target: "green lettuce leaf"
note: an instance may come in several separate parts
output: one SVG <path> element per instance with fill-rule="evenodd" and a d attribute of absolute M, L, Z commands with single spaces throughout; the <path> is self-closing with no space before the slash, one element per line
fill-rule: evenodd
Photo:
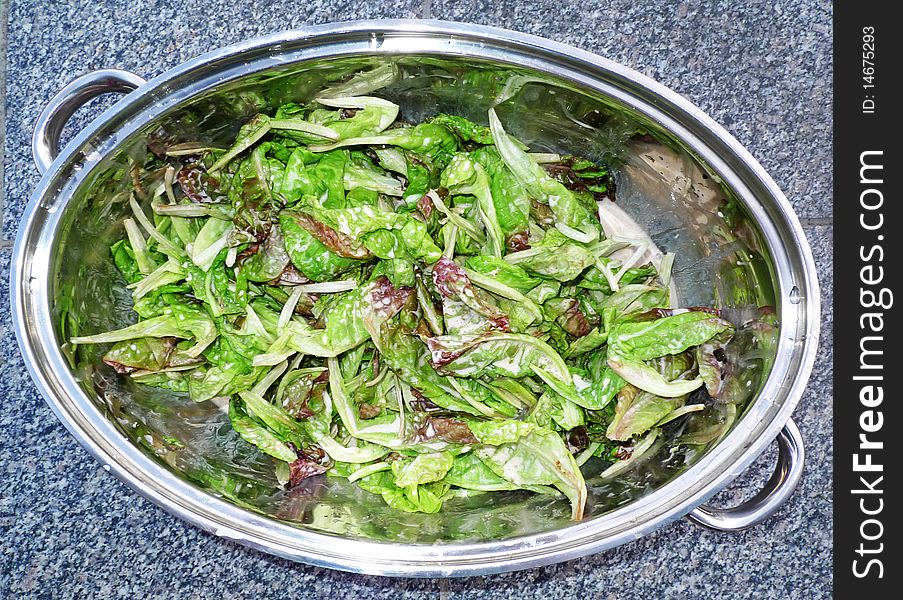
<path fill-rule="evenodd" d="M 517 180 L 534 199 L 544 204 L 548 204 L 555 216 L 556 223 L 565 235 L 580 242 L 587 243 L 598 240 L 601 230 L 598 220 L 592 212 L 582 203 L 562 184 L 551 177 L 505 132 L 494 110 L 490 109 L 489 120 L 493 138 L 500 155 Z"/>
<path fill-rule="evenodd" d="M 391 471 L 394 476 L 394 481 L 396 485 L 403 488 L 442 480 L 451 467 L 454 461 L 454 456 L 448 452 L 421 453 L 412 459 L 404 459 L 393 461 L 391 465 Z"/>
<path fill-rule="evenodd" d="M 518 486 L 537 485 L 553 485 L 563 492 L 571 502 L 573 520 L 582 520 L 587 494 L 586 483 L 573 457 L 567 450 L 560 436 L 552 431 L 538 429 L 514 442 L 497 446 L 483 446 L 474 451 L 481 461 L 499 476 Z"/>
<path fill-rule="evenodd" d="M 670 354 L 677 354 L 707 341 L 714 336 L 732 327 L 729 322 L 706 311 L 690 311 L 650 321 L 618 323 L 610 332 L 608 342 L 611 351 L 638 360 L 647 360 Z"/>
<path fill-rule="evenodd" d="M 255 446 L 263 452 L 279 460 L 290 463 L 297 459 L 297 454 L 281 439 L 248 415 L 243 409 L 242 401 L 232 397 L 229 404 L 229 416 L 232 427 L 245 441 Z"/>
<path fill-rule="evenodd" d="M 507 255 L 504 259 L 509 263 L 518 265 L 527 271 L 562 282 L 568 282 L 579 276 L 584 270 L 595 262 L 595 254 L 584 245 L 572 241 L 556 230 L 549 230 L 539 243 L 534 245 L 531 249 Z"/>
<path fill-rule="evenodd" d="M 360 259 L 342 256 L 333 252 L 304 226 L 310 221 L 300 213 L 292 211 L 283 211 L 279 217 L 279 223 L 284 236 L 284 248 L 294 266 L 307 277 L 314 281 L 330 281 L 362 264 Z"/>

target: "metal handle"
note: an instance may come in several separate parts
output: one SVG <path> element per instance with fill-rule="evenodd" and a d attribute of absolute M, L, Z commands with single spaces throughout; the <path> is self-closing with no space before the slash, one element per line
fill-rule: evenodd
<path fill-rule="evenodd" d="M 38 117 L 33 135 L 32 144 L 33 157 L 38 170 L 42 174 L 48 169 L 57 155 L 59 143 L 63 127 L 76 110 L 93 98 L 106 93 L 129 93 L 147 82 L 142 77 L 123 70 L 103 69 L 83 75 L 72 81 L 53 97 Z"/>
<path fill-rule="evenodd" d="M 703 505 L 692 511 L 687 518 L 696 523 L 714 530 L 725 532 L 736 532 L 757 525 L 775 513 L 793 493 L 801 477 L 804 463 L 804 452 L 802 436 L 794 421 L 790 418 L 778 436 L 779 452 L 775 471 L 763 489 L 751 499 L 734 508 L 718 509 Z"/>

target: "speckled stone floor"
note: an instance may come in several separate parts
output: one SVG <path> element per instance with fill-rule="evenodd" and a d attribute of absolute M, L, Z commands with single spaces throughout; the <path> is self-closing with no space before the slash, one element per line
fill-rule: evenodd
<path fill-rule="evenodd" d="M 713 598 L 825 598 L 831 596 L 832 526 L 832 241 L 832 5 L 826 1 L 675 2 L 499 1 L 397 0 L 361 3 L 344 0 L 300 3 L 154 0 L 136 4 L 125 0 L 45 2 L 14 0 L 0 3 L 0 31 L 8 22 L 7 39 L 0 35 L 0 91 L 3 96 L 0 164 L 2 227 L 0 235 L 0 393 L 4 407 L 0 417 L 0 596 L 14 598 L 236 598 L 240 597 L 361 598 Z M 329 21 L 392 17 L 470 21 L 528 32 L 592 51 L 641 71 L 689 98 L 737 137 L 776 179 L 801 217 L 815 255 L 822 286 L 822 343 L 808 390 L 794 415 L 807 443 L 807 469 L 796 495 L 772 520 L 743 533 L 725 536 L 682 521 L 607 553 L 539 569 L 490 577 L 435 581 L 352 575 L 296 564 L 235 545 L 183 523 L 127 489 L 82 450 L 47 408 L 25 370 L 15 342 L 9 310 L 9 250 L 23 207 L 39 179 L 31 160 L 30 135 L 36 116 L 47 100 L 73 77 L 99 67 L 119 67 L 150 77 L 208 50 L 262 34 Z M 766 480 L 775 456 L 770 450 L 714 501 L 725 506 L 749 496 Z M 66 136 L 82 128 L 104 103 L 103 99 L 80 111 L 67 128 Z"/>

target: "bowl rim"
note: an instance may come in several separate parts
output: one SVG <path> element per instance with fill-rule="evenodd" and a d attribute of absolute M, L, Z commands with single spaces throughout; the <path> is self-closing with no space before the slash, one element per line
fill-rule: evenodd
<path fill-rule="evenodd" d="M 280 556 L 315 565 L 368 574 L 423 577 L 483 575 L 544 565 L 595 553 L 631 541 L 686 515 L 727 485 L 773 441 L 801 397 L 814 363 L 820 327 L 820 301 L 814 259 L 792 206 L 766 171 L 734 137 L 684 97 L 634 70 L 597 55 L 544 38 L 493 27 L 454 22 L 401 19 L 331 23 L 254 38 L 203 54 L 155 77 L 101 114 L 66 146 L 40 180 L 22 216 L 13 251 L 10 280 L 12 313 L 19 345 L 26 367 L 47 403 L 70 432 L 102 465 L 133 489 L 167 511 L 213 534 Z M 689 469 L 647 495 L 597 518 L 548 532 L 489 542 L 435 545 L 368 541 L 305 529 L 264 517 L 211 495 L 182 480 L 137 449 L 105 419 L 71 375 L 50 327 L 47 265 L 63 206 L 92 169 L 74 167 L 79 161 L 90 167 L 155 116 L 198 95 L 214 74 L 224 82 L 286 63 L 301 63 L 326 56 L 374 55 L 433 54 L 496 59 L 502 54 L 525 60 L 520 66 L 548 72 L 550 64 L 565 69 L 552 74 L 604 93 L 657 121 L 708 164 L 740 198 L 760 227 L 770 251 L 783 247 L 797 265 L 776 264 L 776 296 L 786 299 L 793 286 L 802 292 L 800 303 L 778 302 L 782 326 L 775 365 L 758 397 L 750 404 L 759 420 L 740 419 L 728 436 Z M 640 105 L 640 92 L 660 101 L 659 105 Z M 256 55 L 254 59 L 236 67 L 236 56 Z M 738 165 L 746 169 L 746 182 L 735 169 Z M 621 87 L 602 79 L 613 78 Z M 178 87 L 190 79 L 194 85 Z"/>

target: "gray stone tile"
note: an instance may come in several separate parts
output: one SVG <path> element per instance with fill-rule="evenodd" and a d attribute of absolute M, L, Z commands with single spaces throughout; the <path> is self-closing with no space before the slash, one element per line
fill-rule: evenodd
<path fill-rule="evenodd" d="M 633 68 L 684 95 L 732 133 L 759 160 L 784 191 L 801 217 L 824 217 L 832 214 L 832 11 L 830 2 L 783 0 L 773 2 L 691 1 L 683 2 L 618 0 L 602 3 L 542 0 L 531 2 L 499 0 L 431 0 L 431 14 L 438 19 L 473 22 L 537 35 L 587 50 Z"/>
<path fill-rule="evenodd" d="M 292 563 L 221 540 L 171 517 L 108 475 L 69 435 L 46 406 L 25 371 L 12 330 L 8 296 L 9 251 L 0 249 L 0 375 L 6 409 L 0 413 L 0 481 L 9 482 L 0 493 L 1 555 L 0 586 L 14 597 L 183 598 L 254 596 L 382 598 L 520 598 L 525 597 L 672 598 L 728 596 L 809 598 L 830 596 L 831 579 L 832 279 L 832 226 L 807 227 L 823 280 L 822 342 L 809 389 L 794 414 L 806 440 L 808 467 L 798 492 L 773 520 L 736 536 L 718 535 L 682 521 L 609 553 L 509 575 L 438 582 L 351 575 Z M 727 3 L 647 3 L 618 0 L 596 7 L 570 2 L 452 2 L 431 0 L 429 10 L 435 18 L 469 20 L 531 32 L 584 48 L 634 67 L 689 97 L 737 136 L 776 178 L 803 217 L 822 218 L 831 215 L 831 6 L 826 2 Z M 419 2 L 359 3 L 318 1 L 286 9 L 284 3 L 201 1 L 188 5 L 171 2 L 38 3 L 12 0 L 10 15 L 5 162 L 7 210 L 2 237 L 13 236 L 20 213 L 38 178 L 30 159 L 31 125 L 45 101 L 71 78 L 91 69 L 114 66 L 151 76 L 209 49 L 246 38 L 311 23 L 356 18 L 418 16 L 422 8 Z M 769 475 L 774 455 L 767 453 L 714 501 L 728 505 L 750 495 Z M 84 111 L 70 125 L 68 135 L 85 125 L 94 112 Z"/>
<path fill-rule="evenodd" d="M 5 201 L 5 195 L 4 160 L 3 149 L 5 148 L 6 122 L 6 57 L 8 20 L 7 16 L 8 12 L 8 7 L 6 2 L 0 4 L 0 225 L 3 221 Z M 3 246 L 2 234 L 0 236 L 0 247 Z"/>

